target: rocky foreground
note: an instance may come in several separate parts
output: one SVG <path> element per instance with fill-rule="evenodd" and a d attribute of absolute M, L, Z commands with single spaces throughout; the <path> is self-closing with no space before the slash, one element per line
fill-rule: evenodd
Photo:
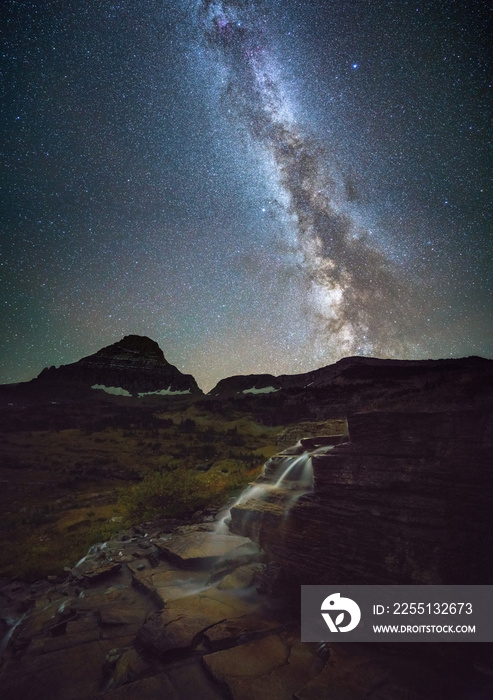
<path fill-rule="evenodd" d="M 0 586 L 0 636 L 4 650 L 0 678 L 1 700 L 80 700 L 111 699 L 232 700 L 487 700 L 493 696 L 491 645 L 468 644 L 320 645 L 301 643 L 299 633 L 299 583 L 461 583 L 490 584 L 492 580 L 493 415 L 490 410 L 435 413 L 377 413 L 349 416 L 349 436 L 324 438 L 321 452 L 318 437 L 299 441 L 299 450 L 312 449 L 314 485 L 309 493 L 293 491 L 295 466 L 279 479 L 278 466 L 303 455 L 288 448 L 270 461 L 254 490 L 262 489 L 262 498 L 239 499 L 231 511 L 231 527 L 237 534 L 222 531 L 223 517 L 205 512 L 191 524 L 168 520 L 135 528 L 95 547 L 62 578 L 43 581 L 31 586 L 13 580 Z"/>
<path fill-rule="evenodd" d="M 215 523 L 184 525 L 168 522 L 154 525 L 154 529 L 135 528 L 104 544 L 94 546 L 86 557 L 67 573 L 65 580 L 42 581 L 31 586 L 17 582 L 5 583 L 0 591 L 2 607 L 5 611 L 3 663 L 0 672 L 1 700 L 94 700 L 102 697 L 113 700 L 176 700 L 218 700 L 223 698 L 273 700 L 353 700 L 370 697 L 376 700 L 444 700 L 455 697 L 452 690 L 460 679 L 439 656 L 404 655 L 402 649 L 365 645 L 320 646 L 299 642 L 297 612 L 263 592 L 266 566 L 259 548 L 247 537 L 215 533 Z"/>

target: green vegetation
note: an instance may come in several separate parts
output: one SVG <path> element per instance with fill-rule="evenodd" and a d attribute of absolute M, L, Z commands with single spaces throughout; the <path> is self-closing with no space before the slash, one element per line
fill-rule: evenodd
<path fill-rule="evenodd" d="M 6 486 L 0 493 L 0 576 L 16 576 L 32 580 L 50 574 L 60 573 L 64 567 L 73 566 L 92 544 L 106 540 L 118 531 L 137 523 L 159 517 L 186 517 L 207 507 L 220 507 L 231 494 L 236 493 L 257 477 L 265 460 L 277 451 L 276 436 L 282 428 L 261 426 L 250 415 L 239 413 L 224 415 L 191 405 L 172 412 L 161 412 L 155 409 L 146 416 L 125 413 L 120 425 L 114 416 L 105 417 L 91 416 L 90 427 L 83 425 L 76 428 L 11 431 L 0 434 L 0 477 Z"/>
<path fill-rule="evenodd" d="M 2 576 L 13 576 L 27 580 L 36 580 L 44 576 L 59 574 L 66 567 L 72 567 L 87 551 L 92 544 L 105 541 L 122 529 L 122 517 L 114 519 L 99 515 L 88 519 L 84 519 L 67 526 L 59 521 L 53 526 L 47 528 L 17 527 L 13 538 L 3 542 L 0 551 L 0 572 Z M 71 515 L 77 517 L 77 511 L 73 511 Z"/>
<path fill-rule="evenodd" d="M 235 490 L 242 489 L 259 474 L 260 468 L 247 469 L 242 461 L 225 459 L 218 462 L 205 472 L 188 470 L 179 467 L 171 472 L 155 472 L 148 475 L 138 484 L 122 492 L 120 500 L 129 522 L 149 520 L 156 517 L 184 517 L 204 508 L 218 506 Z"/>

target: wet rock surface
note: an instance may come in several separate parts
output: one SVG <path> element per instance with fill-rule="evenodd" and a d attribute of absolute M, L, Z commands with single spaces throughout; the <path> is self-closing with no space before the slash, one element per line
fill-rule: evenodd
<path fill-rule="evenodd" d="M 291 575 L 291 587 L 311 581 L 333 583 L 327 572 L 334 557 L 351 569 L 353 577 L 378 573 L 378 549 L 369 546 L 373 538 L 380 548 L 383 536 L 399 539 L 412 523 L 413 536 L 400 556 L 409 556 L 410 547 L 423 546 L 450 530 L 438 528 L 448 511 L 437 505 L 440 492 L 431 488 L 435 481 L 444 481 L 443 453 L 453 467 L 465 458 L 458 441 L 446 446 L 457 429 L 456 421 L 437 424 L 433 414 L 427 414 L 428 431 L 417 431 L 430 437 L 425 445 L 416 438 L 412 421 L 397 426 L 382 417 L 377 447 L 363 417 L 350 422 L 351 443 L 332 449 L 334 440 L 309 439 L 269 461 L 258 488 L 266 497 L 238 502 L 231 514 L 234 528 L 245 517 L 239 534 L 224 533 L 223 523 L 163 521 L 134 528 L 103 544 L 96 545 L 64 576 L 29 585 L 16 581 L 0 582 L 2 657 L 0 676 L 1 700 L 95 700 L 102 697 L 117 700 L 167 699 L 186 700 L 293 700 L 469 700 L 472 686 L 480 697 L 488 698 L 489 666 L 474 675 L 468 653 L 463 649 L 452 655 L 433 645 L 380 645 L 314 645 L 300 642 L 298 608 L 272 584 L 272 578 L 286 581 L 286 572 Z M 476 416 L 476 442 L 468 457 L 473 472 L 466 474 L 455 468 L 449 469 L 447 497 L 461 492 L 459 519 L 468 514 L 474 502 L 481 505 L 491 482 L 484 455 L 491 449 L 491 421 Z M 297 488 L 293 471 L 306 466 L 301 458 L 306 447 L 314 451 L 314 492 L 306 493 L 310 479 L 301 479 L 302 489 Z M 411 485 L 417 472 L 427 491 L 411 497 L 394 483 Z M 482 533 L 487 522 L 485 511 L 476 509 L 475 529 Z M 387 575 L 407 569 L 390 559 L 386 563 Z M 416 530 L 417 517 L 426 520 L 426 527 Z M 327 547 L 327 538 L 340 540 L 339 546 Z M 263 551 L 244 534 L 252 535 L 267 551 Z M 287 476 L 280 481 L 279 466 Z M 389 444 L 385 460 L 381 449 Z M 428 539 L 416 536 L 425 531 Z"/>
<path fill-rule="evenodd" d="M 493 494 L 493 415 L 490 411 L 459 411 L 438 413 L 385 413 L 357 414 L 348 418 L 350 440 L 312 458 L 314 487 L 291 505 L 288 516 L 282 502 L 287 496 L 275 489 L 268 498 L 250 500 L 237 504 L 232 510 L 232 530 L 252 537 L 265 549 L 269 560 L 275 561 L 296 590 L 300 584 L 334 583 L 339 584 L 485 584 L 493 581 L 493 513 L 491 506 Z"/>
<path fill-rule="evenodd" d="M 192 531 L 179 536 L 169 537 L 169 540 L 163 539 L 158 541 L 157 546 L 164 556 L 184 568 L 208 568 L 225 556 L 233 554 L 241 547 L 245 545 L 253 557 L 258 556 L 259 550 L 249 539 L 241 536 L 228 534 L 217 534 L 211 538 L 211 533 L 207 531 L 203 532 Z"/>
<path fill-rule="evenodd" d="M 406 688 L 405 673 L 397 673 L 385 652 L 370 660 L 326 647 L 321 655 L 315 645 L 300 643 L 296 615 L 259 590 L 267 568 L 257 547 L 243 537 L 222 534 L 215 545 L 216 534 L 208 523 L 145 534 L 144 530 L 133 531 L 107 543 L 92 547 L 88 555 L 67 573 L 66 578 L 30 584 L 6 582 L 0 587 L 5 648 L 0 672 L 1 700 L 94 700 L 102 697 L 115 700 L 170 699 L 220 700 L 225 699 L 305 700 L 363 698 L 379 682 L 387 694 L 370 695 L 387 700 L 407 695 L 392 695 L 392 688 Z M 441 681 L 428 662 L 421 660 L 423 688 L 408 696 L 414 700 L 440 700 Z M 413 678 L 413 665 L 403 656 L 400 665 Z"/>
<path fill-rule="evenodd" d="M 322 664 L 316 653 L 315 649 L 306 644 L 302 644 L 295 636 L 288 633 L 280 633 L 267 636 L 224 651 L 220 651 L 204 657 L 204 663 L 211 673 L 227 687 L 234 700 L 248 700 L 248 698 L 290 700 L 293 696 L 293 689 L 301 688 L 320 672 Z"/>
<path fill-rule="evenodd" d="M 275 635 L 293 622 L 279 614 L 257 590 L 255 585 L 265 568 L 259 548 L 247 538 L 228 534 L 216 535 L 211 524 L 179 526 L 161 523 L 150 535 L 138 528 L 106 543 L 91 547 L 89 553 L 62 577 L 30 585 L 14 581 L 4 582 L 1 588 L 3 656 L 0 674 L 3 700 L 22 697 L 28 700 L 88 700 L 101 697 L 120 699 L 163 698 L 216 700 L 229 697 L 234 682 L 224 676 L 223 665 L 216 660 L 209 667 L 204 660 L 208 656 L 266 638 L 270 649 Z M 259 658 L 260 674 L 266 661 Z"/>

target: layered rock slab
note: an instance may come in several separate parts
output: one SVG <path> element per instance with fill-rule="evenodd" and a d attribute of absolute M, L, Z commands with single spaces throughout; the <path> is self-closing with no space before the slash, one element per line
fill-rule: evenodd
<path fill-rule="evenodd" d="M 203 663 L 214 678 L 220 683 L 226 686 L 233 700 L 274 700 L 292 700 L 294 693 L 305 686 L 320 671 L 321 663 L 313 648 L 308 645 L 304 645 L 295 637 L 286 633 L 270 635 L 229 649 L 204 656 Z"/>
<path fill-rule="evenodd" d="M 287 515 L 267 500 L 247 502 L 232 509 L 232 530 L 257 540 L 280 570 L 284 583 L 297 593 L 300 584 L 472 584 L 485 583 L 493 579 L 493 562 L 490 555 L 493 545 L 493 512 L 490 505 L 493 498 L 493 413 L 477 411 L 459 411 L 450 413 L 387 413 L 357 414 L 348 418 L 350 442 L 335 447 L 327 454 L 313 457 L 314 491 L 300 498 Z"/>
<path fill-rule="evenodd" d="M 208 531 L 196 531 L 173 536 L 157 541 L 156 544 L 162 555 L 176 565 L 185 568 L 209 568 L 220 560 L 227 560 L 235 564 L 243 563 L 259 556 L 259 551 L 249 538 L 230 534 L 218 534 Z"/>
<path fill-rule="evenodd" d="M 160 607 L 173 600 L 191 595 L 193 592 L 204 588 L 208 578 L 208 572 L 176 570 L 174 567 L 166 568 L 161 565 L 155 570 L 135 571 L 133 575 L 133 583 L 135 587 L 146 592 L 153 597 Z"/>
<path fill-rule="evenodd" d="M 163 610 L 150 617 L 140 629 L 137 636 L 138 644 L 155 654 L 162 657 L 173 651 L 190 649 L 196 647 L 200 642 L 205 632 L 214 626 L 233 618 L 238 618 L 258 611 L 259 601 L 236 596 L 227 591 L 222 591 L 216 588 L 209 588 L 203 592 L 170 601 Z M 225 637 L 232 636 L 231 632 L 225 629 L 224 633 Z M 261 628 L 262 623 L 259 619 L 257 623 Z"/>

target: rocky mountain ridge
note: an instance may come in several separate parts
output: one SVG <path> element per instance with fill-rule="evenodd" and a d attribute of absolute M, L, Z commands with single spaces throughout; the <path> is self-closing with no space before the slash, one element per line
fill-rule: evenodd
<path fill-rule="evenodd" d="M 388 410 L 397 411 L 423 411 L 493 409 L 493 360 L 476 357 L 434 360 L 394 360 L 360 357 L 347 357 L 333 364 L 304 374 L 294 375 L 243 375 L 222 380 L 205 398 L 209 401 L 251 411 L 259 421 L 269 425 L 285 424 L 341 418 L 354 413 Z"/>
<path fill-rule="evenodd" d="M 249 413 L 263 425 L 291 425 L 304 421 L 315 422 L 328 419 L 341 419 L 352 413 L 381 410 L 465 410 L 493 408 L 493 360 L 477 357 L 434 360 L 396 360 L 361 357 L 344 358 L 333 364 L 306 373 L 276 376 L 269 374 L 239 375 L 221 380 L 212 391 L 204 395 L 192 375 L 182 373 L 167 361 L 157 343 L 146 337 L 130 335 L 75 363 L 45 369 L 31 382 L 0 386 L 0 418 L 8 429 L 29 429 L 43 425 L 59 428 L 92 424 L 95 413 L 152 408 L 171 401 L 183 404 L 198 402 L 206 410 L 228 413 L 237 411 Z"/>
<path fill-rule="evenodd" d="M 78 385 L 82 387 L 96 389 L 115 395 L 131 396 L 153 394 L 167 395 L 180 394 L 198 394 L 202 393 L 192 375 L 184 374 L 166 360 L 162 351 L 156 342 L 145 336 L 128 335 L 118 342 L 103 348 L 97 352 L 74 363 L 44 369 L 33 382 L 48 385 Z"/>
<path fill-rule="evenodd" d="M 266 390 L 277 391 L 296 388 L 313 390 L 334 385 L 340 386 L 357 383 L 362 384 L 378 381 L 384 378 L 396 381 L 415 382 L 433 374 L 440 372 L 451 374 L 467 370 L 479 371 L 493 365 L 492 361 L 476 356 L 454 359 L 422 360 L 402 360 L 355 356 L 342 359 L 332 364 L 302 374 L 288 374 L 276 376 L 269 374 L 238 375 L 223 379 L 209 392 L 209 396 L 230 396 L 242 393 L 270 393 Z"/>
<path fill-rule="evenodd" d="M 223 379 L 205 396 L 192 375 L 184 374 L 166 360 L 162 350 L 156 342 L 145 336 L 127 335 L 119 341 L 73 363 L 44 369 L 36 378 L 28 382 L 0 387 L 0 393 L 8 403 L 13 395 L 22 395 L 24 401 L 37 397 L 57 398 L 64 395 L 77 400 L 78 393 L 84 400 L 111 395 L 137 398 L 153 395 L 166 397 L 179 395 L 192 398 L 203 398 L 209 402 L 245 400 L 258 408 L 264 419 L 262 412 L 281 409 L 280 422 L 296 420 L 316 420 L 327 417 L 327 408 L 331 406 L 331 416 L 364 410 L 372 403 L 418 392 L 432 392 L 445 386 L 448 391 L 447 401 L 456 397 L 457 408 L 464 407 L 464 400 L 477 399 L 484 395 L 491 396 L 493 387 L 493 360 L 473 356 L 464 358 L 431 360 L 396 360 L 356 356 L 343 358 L 335 363 L 305 373 L 274 376 L 270 374 L 237 375 Z"/>

